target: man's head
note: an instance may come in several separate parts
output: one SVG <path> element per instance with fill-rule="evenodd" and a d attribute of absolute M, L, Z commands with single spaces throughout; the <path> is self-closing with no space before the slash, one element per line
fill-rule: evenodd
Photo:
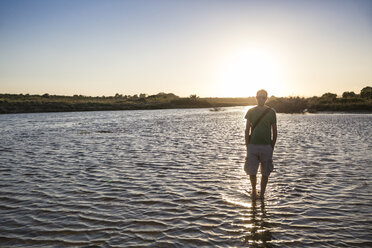
<path fill-rule="evenodd" d="M 256 97 L 258 105 L 261 106 L 263 106 L 265 103 L 267 99 L 268 94 L 266 90 L 262 89 L 258 91 L 257 92 Z"/>

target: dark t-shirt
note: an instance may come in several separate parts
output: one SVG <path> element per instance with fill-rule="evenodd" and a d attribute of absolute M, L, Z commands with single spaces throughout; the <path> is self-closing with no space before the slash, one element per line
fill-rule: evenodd
<path fill-rule="evenodd" d="M 261 145 L 271 144 L 271 125 L 276 123 L 276 113 L 274 109 L 270 108 L 270 111 L 261 119 L 259 123 L 255 128 L 252 134 L 251 135 L 249 143 L 252 144 L 263 144 Z M 265 109 L 270 107 L 265 106 L 265 108 L 260 108 L 257 106 L 248 110 L 246 116 L 245 114 L 245 119 L 249 120 L 252 126 L 258 119 L 265 110 Z"/>

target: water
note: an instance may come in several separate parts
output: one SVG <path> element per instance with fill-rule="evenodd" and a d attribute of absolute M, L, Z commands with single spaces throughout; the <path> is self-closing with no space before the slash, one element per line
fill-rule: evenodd
<path fill-rule="evenodd" d="M 0 115 L 0 246 L 17 247 L 242 247 L 372 247 L 372 196 L 371 192 L 372 160 L 371 149 L 372 115 L 346 114 L 328 114 L 298 115 L 278 114 L 279 137 L 274 156 L 275 170 L 270 177 L 265 202 L 252 202 L 245 190 L 250 188 L 248 177 L 244 174 L 243 165 L 245 156 L 244 137 L 244 115 L 247 108 L 235 107 L 217 113 L 204 109 L 26 114 Z"/>

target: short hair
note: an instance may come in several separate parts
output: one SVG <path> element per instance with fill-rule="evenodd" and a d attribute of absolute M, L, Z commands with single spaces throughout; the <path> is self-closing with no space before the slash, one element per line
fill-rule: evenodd
<path fill-rule="evenodd" d="M 257 90 L 256 96 L 264 94 L 267 98 L 268 96 L 268 94 L 266 90 L 262 89 L 258 91 Z"/>

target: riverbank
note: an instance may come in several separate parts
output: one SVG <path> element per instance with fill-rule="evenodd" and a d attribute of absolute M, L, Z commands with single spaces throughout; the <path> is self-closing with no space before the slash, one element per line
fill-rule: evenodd
<path fill-rule="evenodd" d="M 60 96 L 54 95 L 52 96 L 47 94 L 43 95 L 14 95 L 6 94 L 0 95 L 0 113 L 4 114 L 11 113 L 24 113 L 47 112 L 64 112 L 87 111 L 127 110 L 154 109 L 181 108 L 204 108 L 213 107 L 210 103 L 197 97 L 181 98 L 172 94 L 161 94 L 143 97 L 133 96 L 94 97 L 84 96 Z"/>
<path fill-rule="evenodd" d="M 44 94 L 45 95 L 13 94 L 0 94 L 0 114 L 19 113 L 52 112 L 100 111 L 117 110 L 165 109 L 184 108 L 210 108 L 217 109 L 222 107 L 243 106 L 255 105 L 256 101 L 254 97 L 240 98 L 201 98 L 195 95 L 188 97 L 180 97 L 170 93 L 158 93 L 160 94 L 150 96 L 143 94 L 130 96 L 128 95 L 122 95 L 95 97 L 78 95 L 70 96 L 64 96 Z M 279 113 L 300 113 L 309 112 L 313 113 L 321 111 L 344 112 L 372 112 L 372 100 L 370 96 L 364 97 L 363 95 L 345 96 L 338 98 L 335 94 L 327 93 L 320 97 L 305 98 L 297 97 L 283 97 L 279 98 L 273 96 L 268 99 L 267 105 L 273 108 Z"/>

